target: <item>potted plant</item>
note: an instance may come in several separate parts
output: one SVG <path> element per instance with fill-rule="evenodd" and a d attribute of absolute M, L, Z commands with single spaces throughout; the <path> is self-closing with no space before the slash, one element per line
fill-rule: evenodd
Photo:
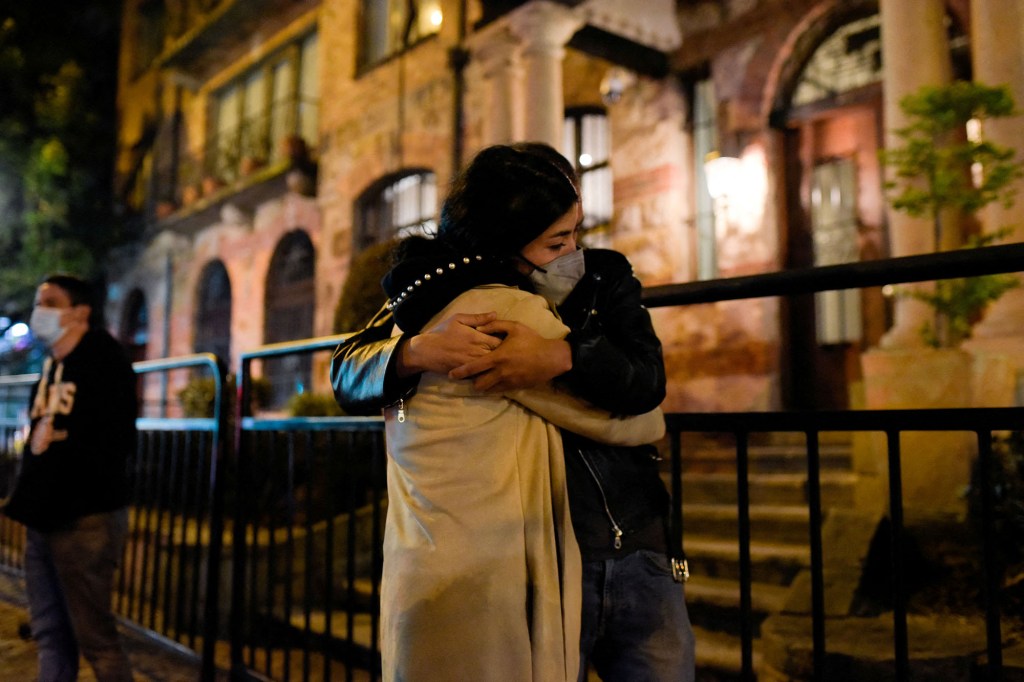
<path fill-rule="evenodd" d="M 178 184 L 181 189 L 181 206 L 188 206 L 196 202 L 201 197 L 201 190 L 199 165 L 194 155 L 190 153 L 185 153 L 179 161 L 178 174 Z"/>
<path fill-rule="evenodd" d="M 239 166 L 239 171 L 242 177 L 248 176 L 265 167 L 267 160 L 265 150 L 265 143 L 261 134 L 255 124 L 250 122 L 243 128 L 241 144 L 242 148 Z"/>
<path fill-rule="evenodd" d="M 945 228 L 970 224 L 979 210 L 995 201 L 1010 206 L 1015 201 L 1013 183 L 1022 176 L 1022 164 L 1016 159 L 1014 150 L 966 133 L 969 122 L 977 121 L 982 130 L 986 119 L 1010 116 L 1016 114 L 1013 99 L 1007 87 L 992 87 L 973 82 L 957 81 L 944 86 L 926 86 L 902 99 L 899 105 L 910 121 L 908 125 L 894 132 L 904 144 L 881 152 L 882 162 L 894 170 L 896 178 L 886 183 L 887 197 L 892 208 L 916 217 L 930 217 L 934 226 L 935 242 L 939 246 Z M 912 289 L 900 293 L 928 303 L 935 312 L 934 322 L 926 322 L 921 331 L 923 339 L 930 347 L 954 348 L 970 335 L 971 327 L 989 304 L 1020 283 L 1014 275 L 991 275 L 986 276 L 940 280 L 930 290 Z M 1007 234 L 1008 226 L 997 226 L 989 231 L 971 234 L 962 242 L 965 248 L 984 246 Z"/>

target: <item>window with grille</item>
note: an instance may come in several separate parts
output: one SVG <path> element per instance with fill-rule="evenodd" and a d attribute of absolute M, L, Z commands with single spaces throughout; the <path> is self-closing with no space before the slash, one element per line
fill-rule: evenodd
<path fill-rule="evenodd" d="M 388 176 L 371 186 L 356 202 L 357 252 L 375 244 L 416 234 L 432 235 L 436 233 L 437 192 L 435 174 L 421 168 Z"/>
<path fill-rule="evenodd" d="M 213 99 L 209 143 L 204 156 L 205 172 L 226 181 L 234 180 L 251 166 L 249 162 L 272 163 L 285 160 L 285 140 L 292 136 L 300 137 L 312 147 L 318 139 L 318 124 L 317 113 L 319 96 L 318 35 L 313 33 L 279 50 L 219 90 Z"/>
<path fill-rule="evenodd" d="M 603 110 L 596 108 L 577 108 L 568 110 L 565 117 L 563 147 L 567 156 L 573 163 L 579 176 L 584 216 L 581 227 L 585 230 L 608 224 L 613 216 L 613 181 L 610 163 L 610 134 L 607 117 Z"/>
<path fill-rule="evenodd" d="M 362 0 L 360 8 L 360 22 L 359 67 L 365 69 L 403 51 L 417 42 L 439 32 L 443 19 L 440 0 Z"/>
<path fill-rule="evenodd" d="M 856 262 L 860 259 L 858 240 L 856 166 L 852 158 L 840 158 L 819 163 L 813 170 L 811 181 L 811 218 L 814 253 L 814 265 L 818 267 Z M 856 289 L 820 292 L 815 294 L 816 322 L 817 343 L 825 345 L 857 342 L 862 336 L 861 291 Z"/>

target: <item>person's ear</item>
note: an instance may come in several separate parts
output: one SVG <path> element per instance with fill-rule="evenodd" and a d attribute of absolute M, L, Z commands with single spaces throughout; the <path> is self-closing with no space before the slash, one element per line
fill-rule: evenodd
<path fill-rule="evenodd" d="M 79 304 L 71 307 L 70 312 L 72 322 L 88 325 L 92 310 L 90 305 L 86 304 Z"/>

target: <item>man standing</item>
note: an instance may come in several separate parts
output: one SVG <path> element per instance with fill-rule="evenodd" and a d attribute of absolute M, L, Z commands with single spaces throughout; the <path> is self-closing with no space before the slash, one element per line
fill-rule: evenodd
<path fill-rule="evenodd" d="M 121 646 L 111 605 L 114 573 L 122 554 L 127 532 L 127 498 L 126 457 L 135 445 L 136 394 L 134 373 L 121 345 L 96 323 L 92 286 L 77 277 L 53 274 L 38 286 L 30 322 L 33 334 L 50 348 L 38 383 L 32 391 L 30 414 L 31 430 L 18 482 L 4 513 L 27 526 L 25 564 L 31 631 L 39 650 L 39 682 L 63 682 L 77 679 L 80 652 L 88 660 L 99 682 L 132 682 L 131 667 Z"/>

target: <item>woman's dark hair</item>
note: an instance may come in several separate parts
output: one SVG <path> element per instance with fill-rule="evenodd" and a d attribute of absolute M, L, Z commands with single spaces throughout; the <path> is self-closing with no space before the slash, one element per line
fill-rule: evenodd
<path fill-rule="evenodd" d="M 441 210 L 438 239 L 457 252 L 495 256 L 513 256 L 570 210 L 578 201 L 578 192 L 571 175 L 558 165 L 556 157 L 564 158 L 553 149 L 539 143 L 522 143 L 518 145 L 498 145 L 484 148 L 455 179 Z M 553 154 L 537 151 L 545 146 Z M 572 169 L 566 160 L 563 165 Z"/>
<path fill-rule="evenodd" d="M 510 144 L 513 149 L 536 155 L 550 162 L 564 174 L 575 187 L 577 194 L 577 200 L 579 200 L 579 178 L 574 167 L 567 157 L 547 143 L 534 141 L 528 141 Z"/>

